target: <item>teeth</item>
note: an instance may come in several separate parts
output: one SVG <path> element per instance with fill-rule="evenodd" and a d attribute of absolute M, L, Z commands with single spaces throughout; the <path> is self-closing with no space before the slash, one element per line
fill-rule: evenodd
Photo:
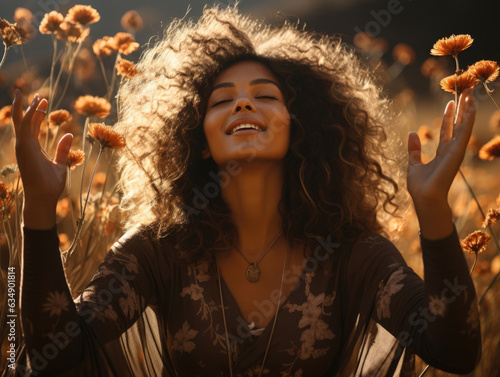
<path fill-rule="evenodd" d="M 232 130 L 231 134 L 233 134 L 240 129 L 254 129 L 258 131 L 262 130 L 261 129 L 260 127 L 254 124 L 242 124 L 237 126 Z"/>

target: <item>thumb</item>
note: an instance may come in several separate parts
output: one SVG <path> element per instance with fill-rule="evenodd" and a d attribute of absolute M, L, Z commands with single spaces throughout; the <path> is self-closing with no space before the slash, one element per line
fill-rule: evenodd
<path fill-rule="evenodd" d="M 420 139 L 417 133 L 413 131 L 409 133 L 408 140 L 409 165 L 419 164 L 422 163 L 421 156 L 421 144 Z"/>
<path fill-rule="evenodd" d="M 68 154 L 70 150 L 73 138 L 72 134 L 68 133 L 63 136 L 59 141 L 57 147 L 55 157 L 55 161 L 57 164 L 61 164 L 65 165 L 67 164 L 67 160 Z"/>

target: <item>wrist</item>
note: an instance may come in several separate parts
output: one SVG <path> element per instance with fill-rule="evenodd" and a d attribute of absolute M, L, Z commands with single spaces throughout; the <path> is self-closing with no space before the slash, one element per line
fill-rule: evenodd
<path fill-rule="evenodd" d="M 440 202 L 414 203 L 416 212 L 420 226 L 420 232 L 422 237 L 429 240 L 436 240 L 444 238 L 450 235 L 454 229 L 452 210 L 446 201 L 438 201 Z"/>
<path fill-rule="evenodd" d="M 23 211 L 23 220 L 24 226 L 31 229 L 46 230 L 53 228 L 56 223 L 56 209 L 57 203 L 43 202 L 25 201 Z"/>

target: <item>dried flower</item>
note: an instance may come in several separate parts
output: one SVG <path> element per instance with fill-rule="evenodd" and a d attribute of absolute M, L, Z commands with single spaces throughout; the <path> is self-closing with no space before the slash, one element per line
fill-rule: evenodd
<path fill-rule="evenodd" d="M 108 41 L 108 45 L 114 50 L 122 54 L 127 55 L 135 51 L 139 48 L 139 43 L 135 42 L 134 37 L 130 33 L 118 32 L 115 36 Z"/>
<path fill-rule="evenodd" d="M 456 74 L 448 76 L 444 78 L 440 81 L 440 85 L 442 89 L 448 92 L 455 93 L 455 88 L 460 95 L 465 89 L 474 87 L 477 85 L 477 81 L 476 77 L 468 72 L 465 72 L 459 75 Z"/>
<path fill-rule="evenodd" d="M 67 166 L 72 169 L 73 169 L 80 165 L 84 162 L 85 157 L 85 153 L 83 151 L 79 150 L 74 151 L 70 150 L 67 159 Z"/>
<path fill-rule="evenodd" d="M 467 236 L 466 238 L 460 241 L 461 246 L 464 251 L 475 254 L 482 252 L 486 249 L 487 245 L 491 238 L 489 235 L 482 231 L 475 231 Z"/>
<path fill-rule="evenodd" d="M 24 29 L 19 27 L 16 23 L 13 24 L 4 19 L 0 19 L 0 35 L 3 39 L 6 48 L 9 48 L 14 45 L 22 44 L 27 41 L 28 37 L 27 33 Z"/>
<path fill-rule="evenodd" d="M 13 18 L 15 22 L 18 22 L 23 20 L 28 22 L 29 23 L 33 22 L 33 15 L 31 11 L 26 8 L 20 7 L 19 7 L 15 9 L 14 16 Z"/>
<path fill-rule="evenodd" d="M 48 117 L 49 121 L 49 125 L 58 127 L 62 125 L 66 122 L 71 119 L 71 115 L 70 114 L 67 110 L 61 109 L 60 110 L 56 110 L 51 112 Z"/>
<path fill-rule="evenodd" d="M 39 29 L 40 33 L 45 34 L 49 34 L 56 33 L 61 31 L 61 25 L 64 20 L 64 16 L 60 13 L 56 11 L 51 11 L 50 13 L 46 13 L 43 18 L 40 24 Z"/>
<path fill-rule="evenodd" d="M 112 38 L 108 36 L 105 36 L 101 39 L 97 39 L 94 43 L 92 47 L 93 51 L 95 55 L 101 57 L 105 57 L 111 55 L 112 51 L 112 48 L 108 45 L 108 41 Z"/>
<path fill-rule="evenodd" d="M 11 105 L 6 105 L 0 109 L 0 125 L 5 125 L 10 123 L 12 118 L 11 107 Z"/>
<path fill-rule="evenodd" d="M 100 16 L 96 9 L 88 5 L 76 5 L 68 10 L 65 21 L 75 24 L 79 24 L 83 26 L 94 23 L 98 22 L 100 20 Z"/>
<path fill-rule="evenodd" d="M 113 130 L 111 126 L 108 126 L 103 123 L 89 123 L 89 135 L 93 138 L 100 143 L 102 148 L 123 148 L 125 145 L 125 139 L 117 132 Z"/>
<path fill-rule="evenodd" d="M 115 66 L 118 75 L 129 78 L 133 77 L 137 74 L 137 70 L 135 64 L 131 61 L 124 59 L 120 57 L 119 55 L 117 64 Z"/>
<path fill-rule="evenodd" d="M 494 81 L 498 77 L 499 73 L 499 66 L 497 62 L 488 60 L 481 60 L 468 68 L 468 72 L 475 76 L 478 80 L 484 83 L 488 83 Z"/>
<path fill-rule="evenodd" d="M 479 158 L 483 160 L 492 160 L 496 157 L 500 157 L 500 135 L 495 135 L 494 138 L 487 143 L 480 149 L 479 154 Z"/>
<path fill-rule="evenodd" d="M 0 182 L 0 221 L 3 221 L 5 217 L 6 218 L 13 214 L 15 208 L 13 207 L 14 196 L 11 191 L 4 183 Z"/>
<path fill-rule="evenodd" d="M 77 112 L 84 115 L 89 116 L 96 116 L 100 118 L 104 118 L 108 116 L 111 109 L 111 105 L 105 98 L 90 96 L 92 95 L 87 95 L 81 96 L 76 100 L 74 107 Z"/>
<path fill-rule="evenodd" d="M 410 45 L 403 43 L 398 43 L 393 49 L 392 56 L 393 54 L 394 59 L 398 60 L 401 64 L 406 65 L 412 64 L 415 59 L 416 55 L 416 54 L 414 50 Z"/>
<path fill-rule="evenodd" d="M 124 29 L 130 31 L 138 31 L 142 29 L 143 27 L 143 20 L 139 13 L 133 10 L 130 10 L 123 15 L 121 19 L 121 24 Z"/>
<path fill-rule="evenodd" d="M 482 224 L 482 227 L 485 228 L 489 226 L 489 225 L 496 224 L 500 219 L 500 208 L 495 209 L 491 208 L 487 214 L 485 219 Z"/>
<path fill-rule="evenodd" d="M 470 35 L 464 34 L 459 35 L 453 35 L 447 38 L 442 38 L 436 42 L 431 50 L 431 55 L 440 56 L 445 56 L 450 55 L 456 57 L 459 53 L 468 48 L 472 44 L 473 40 Z"/>
<path fill-rule="evenodd" d="M 7 177 L 12 174 L 16 173 L 18 171 L 18 167 L 17 164 L 10 164 L 3 166 L 0 170 L 0 176 Z"/>
<path fill-rule="evenodd" d="M 79 43 L 85 40 L 87 36 L 88 36 L 90 32 L 89 28 L 84 28 L 79 24 L 74 25 L 65 21 L 60 24 L 60 30 L 56 34 L 57 38 L 65 42 L 67 41 L 75 43 Z"/>

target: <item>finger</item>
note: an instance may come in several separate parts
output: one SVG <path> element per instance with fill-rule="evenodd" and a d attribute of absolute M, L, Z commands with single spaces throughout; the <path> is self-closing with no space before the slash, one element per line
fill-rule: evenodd
<path fill-rule="evenodd" d="M 417 133 L 413 131 L 409 133 L 408 140 L 409 165 L 419 164 L 422 163 L 421 156 L 421 142 L 419 137 Z"/>
<path fill-rule="evenodd" d="M 23 116 L 22 104 L 23 102 L 23 96 L 20 90 L 16 88 L 12 107 L 12 111 L 11 109 L 13 123 L 16 134 L 17 136 L 19 133 L 19 129 Z"/>
<path fill-rule="evenodd" d="M 71 146 L 73 138 L 72 134 L 68 133 L 63 136 L 59 141 L 57 147 L 54 161 L 58 164 L 61 164 L 66 165 L 67 163 L 67 159 Z"/>
<path fill-rule="evenodd" d="M 455 106 L 454 101 L 450 101 L 445 108 L 440 133 L 440 137 L 439 144 L 446 142 L 452 138 L 453 134 L 453 126 L 454 110 Z"/>
<path fill-rule="evenodd" d="M 473 89 L 468 89 L 463 92 L 461 96 L 459 112 L 454 132 L 454 137 L 459 137 L 463 134 L 467 141 L 471 134 L 475 118 L 475 114 L 476 110 L 474 102 L 474 93 Z"/>
<path fill-rule="evenodd" d="M 31 124 L 33 116 L 40 101 L 40 97 L 36 93 L 35 95 L 23 118 L 22 119 L 20 126 L 20 133 L 21 137 L 29 137 L 31 132 Z"/>
<path fill-rule="evenodd" d="M 38 136 L 40 129 L 41 124 L 43 120 L 44 120 L 46 116 L 46 112 L 48 107 L 48 103 L 46 99 L 41 99 L 32 117 L 32 121 L 31 122 L 33 134 L 34 136 Z"/>

